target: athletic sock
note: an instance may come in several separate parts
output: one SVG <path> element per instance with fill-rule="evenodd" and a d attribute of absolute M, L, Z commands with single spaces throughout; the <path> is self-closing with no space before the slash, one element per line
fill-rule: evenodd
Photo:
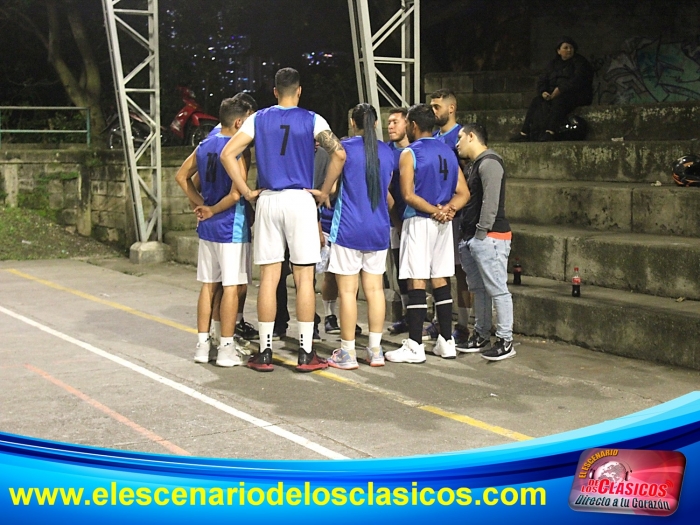
<path fill-rule="evenodd" d="M 323 300 L 324 310 L 325 314 L 323 314 L 327 317 L 331 315 L 337 315 L 335 314 L 336 308 L 336 300 L 328 300 L 330 301 Z"/>
<path fill-rule="evenodd" d="M 206 344 L 210 341 L 210 337 L 209 333 L 198 333 L 198 343 L 201 344 Z"/>
<path fill-rule="evenodd" d="M 274 329 L 275 322 L 259 322 L 258 325 L 259 333 L 260 347 L 261 351 L 267 348 L 272 348 L 272 336 Z"/>
<path fill-rule="evenodd" d="M 350 355 L 354 356 L 356 355 L 355 348 L 355 340 L 350 341 L 342 340 L 341 338 L 341 349 L 347 351 Z"/>
<path fill-rule="evenodd" d="M 422 332 L 423 322 L 427 313 L 426 293 L 424 289 L 422 290 L 410 290 L 408 293 L 407 318 L 409 329 L 409 338 L 422 345 Z"/>
<path fill-rule="evenodd" d="M 440 330 L 440 333 L 444 339 L 448 340 L 451 338 L 452 330 L 452 304 L 453 304 L 450 287 L 448 284 L 439 288 L 433 289 L 433 295 L 435 303 L 435 308 Z"/>
<path fill-rule="evenodd" d="M 301 348 L 303 348 L 306 353 L 311 353 L 312 349 L 314 322 L 298 322 L 299 341 Z"/>
<path fill-rule="evenodd" d="M 458 310 L 458 324 L 465 328 L 468 327 L 469 315 L 468 310 L 467 308 L 459 307 Z"/>
<path fill-rule="evenodd" d="M 233 345 L 233 336 L 229 337 L 221 337 L 221 347 L 223 347 L 227 345 Z"/>
<path fill-rule="evenodd" d="M 382 334 L 381 332 L 379 333 L 369 332 L 369 342 L 368 344 L 369 348 L 373 348 L 380 347 L 382 338 Z"/>

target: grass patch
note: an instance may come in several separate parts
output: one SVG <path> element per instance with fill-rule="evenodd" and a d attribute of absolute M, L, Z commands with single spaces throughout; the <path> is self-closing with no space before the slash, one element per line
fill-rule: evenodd
<path fill-rule="evenodd" d="M 71 233 L 63 227 L 52 222 L 39 211 L 21 208 L 9 208 L 0 206 L 0 260 L 54 259 L 80 257 L 111 257 L 124 256 L 117 249 L 94 240 Z"/>

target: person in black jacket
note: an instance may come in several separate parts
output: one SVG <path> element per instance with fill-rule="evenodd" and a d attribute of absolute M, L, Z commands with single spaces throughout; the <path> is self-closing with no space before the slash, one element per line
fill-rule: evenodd
<path fill-rule="evenodd" d="M 539 95 L 533 99 L 528 110 L 521 132 L 511 140 L 516 142 L 535 141 L 549 141 L 556 140 L 556 132 L 566 121 L 567 116 L 574 108 L 591 104 L 593 96 L 593 70 L 587 59 L 576 53 L 578 47 L 575 41 L 569 37 L 561 37 L 556 49 L 557 55 L 549 64 L 539 79 L 537 90 Z"/>

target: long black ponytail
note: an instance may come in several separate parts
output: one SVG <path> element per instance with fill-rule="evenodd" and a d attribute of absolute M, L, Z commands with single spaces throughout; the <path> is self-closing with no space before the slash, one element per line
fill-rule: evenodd
<path fill-rule="evenodd" d="M 371 204 L 372 210 L 375 210 L 379 204 L 381 196 L 381 191 L 377 139 L 375 126 L 378 119 L 376 109 L 369 104 L 363 103 L 357 105 L 353 110 L 351 116 L 357 128 L 364 131 L 363 141 L 364 145 L 366 182 L 368 195 Z"/>

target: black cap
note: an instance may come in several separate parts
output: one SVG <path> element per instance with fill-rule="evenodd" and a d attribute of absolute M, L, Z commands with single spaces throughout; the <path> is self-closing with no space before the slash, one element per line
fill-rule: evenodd
<path fill-rule="evenodd" d="M 576 41 L 572 38 L 568 36 L 562 36 L 559 40 L 557 44 L 556 49 L 558 51 L 562 44 L 567 43 L 571 45 L 574 49 L 574 52 L 577 52 L 578 48 Z"/>

